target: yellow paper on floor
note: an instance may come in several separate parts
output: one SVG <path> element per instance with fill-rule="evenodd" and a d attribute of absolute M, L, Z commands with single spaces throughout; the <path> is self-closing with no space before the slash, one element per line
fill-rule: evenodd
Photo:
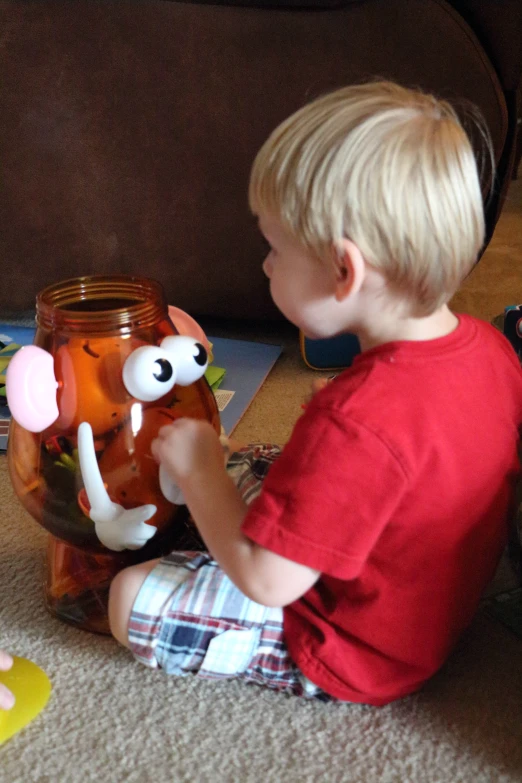
<path fill-rule="evenodd" d="M 0 671 L 0 681 L 14 694 L 16 701 L 14 706 L 9 710 L 0 710 L 0 744 L 6 741 L 32 721 L 45 708 L 51 693 L 51 682 L 43 670 L 31 661 L 13 655 L 13 666 L 8 672 Z"/>

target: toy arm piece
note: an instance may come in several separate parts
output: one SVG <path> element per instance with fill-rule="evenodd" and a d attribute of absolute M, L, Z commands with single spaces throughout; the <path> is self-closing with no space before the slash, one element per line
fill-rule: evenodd
<path fill-rule="evenodd" d="M 91 425 L 83 421 L 78 427 L 78 450 L 81 472 L 87 496 L 92 510 L 101 516 L 114 518 L 117 513 L 117 505 L 110 498 L 103 483 L 96 456 Z"/>
<path fill-rule="evenodd" d="M 108 548 L 114 551 L 121 551 L 125 549 L 140 549 L 156 532 L 158 528 L 144 523 L 156 513 L 156 505 L 148 504 L 132 509 L 126 509 L 111 500 L 105 488 L 96 458 L 92 429 L 88 422 L 83 422 L 79 425 L 78 434 L 78 451 L 80 467 L 87 497 L 91 508 L 89 516 L 94 523 L 97 537 Z"/>
<path fill-rule="evenodd" d="M 184 505 L 185 503 L 184 497 L 180 488 L 173 482 L 164 466 L 160 464 L 159 471 L 159 478 L 160 488 L 165 498 L 170 502 L 176 505 Z"/>

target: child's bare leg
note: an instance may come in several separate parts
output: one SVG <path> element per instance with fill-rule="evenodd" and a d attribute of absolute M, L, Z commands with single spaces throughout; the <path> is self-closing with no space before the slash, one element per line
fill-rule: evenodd
<path fill-rule="evenodd" d="M 159 558 L 124 569 L 116 575 L 110 586 L 108 610 L 110 630 L 114 637 L 124 646 L 128 647 L 128 626 L 133 605 L 144 581 L 155 566 L 159 563 Z"/>

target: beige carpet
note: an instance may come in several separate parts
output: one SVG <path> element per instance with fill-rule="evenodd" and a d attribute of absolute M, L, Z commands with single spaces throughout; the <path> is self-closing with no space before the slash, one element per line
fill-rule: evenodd
<path fill-rule="evenodd" d="M 53 696 L 47 708 L 35 722 L 0 749 L 0 783 L 174 782 L 268 782 L 445 783 L 503 783 L 522 780 L 522 642 L 497 623 L 480 613 L 446 666 L 421 693 L 384 708 L 313 704 L 233 682 L 214 684 L 189 679 L 175 679 L 144 669 L 111 639 L 92 636 L 59 623 L 45 612 L 42 602 L 42 562 L 45 534 L 22 510 L 11 493 L 4 456 L 0 460 L 0 645 L 43 666 L 53 682 Z M 282 442 L 287 438 L 313 374 L 300 364 L 294 331 L 277 327 L 256 328 L 241 325 L 220 333 L 276 341 L 282 336 L 286 351 L 235 433 L 240 439 Z M 457 308 L 490 319 L 508 303 L 522 302 L 522 182 L 516 182 L 490 249 L 455 301 Z"/>

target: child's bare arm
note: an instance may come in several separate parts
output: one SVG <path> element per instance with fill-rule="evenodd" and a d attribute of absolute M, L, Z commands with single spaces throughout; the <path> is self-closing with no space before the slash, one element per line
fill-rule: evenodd
<path fill-rule="evenodd" d="M 246 506 L 233 482 L 221 466 L 216 465 L 216 470 L 205 470 L 204 477 L 195 475 L 183 485 L 186 502 L 204 540 L 213 556 L 231 579 L 243 593 L 253 600 L 267 606 L 283 606 L 299 598 L 313 585 L 319 576 L 318 572 L 280 556 L 254 543 L 241 532 L 241 526 L 246 513 Z"/>
<path fill-rule="evenodd" d="M 222 450 L 215 432 L 208 423 L 189 419 L 180 419 L 170 426 L 163 428 L 153 446 L 154 455 L 163 464 L 182 491 L 193 518 L 210 552 L 231 579 L 243 593 L 256 602 L 269 606 L 283 606 L 297 599 L 307 591 L 319 577 L 319 572 L 283 557 L 255 544 L 241 532 L 241 526 L 248 508 L 224 468 Z"/>

